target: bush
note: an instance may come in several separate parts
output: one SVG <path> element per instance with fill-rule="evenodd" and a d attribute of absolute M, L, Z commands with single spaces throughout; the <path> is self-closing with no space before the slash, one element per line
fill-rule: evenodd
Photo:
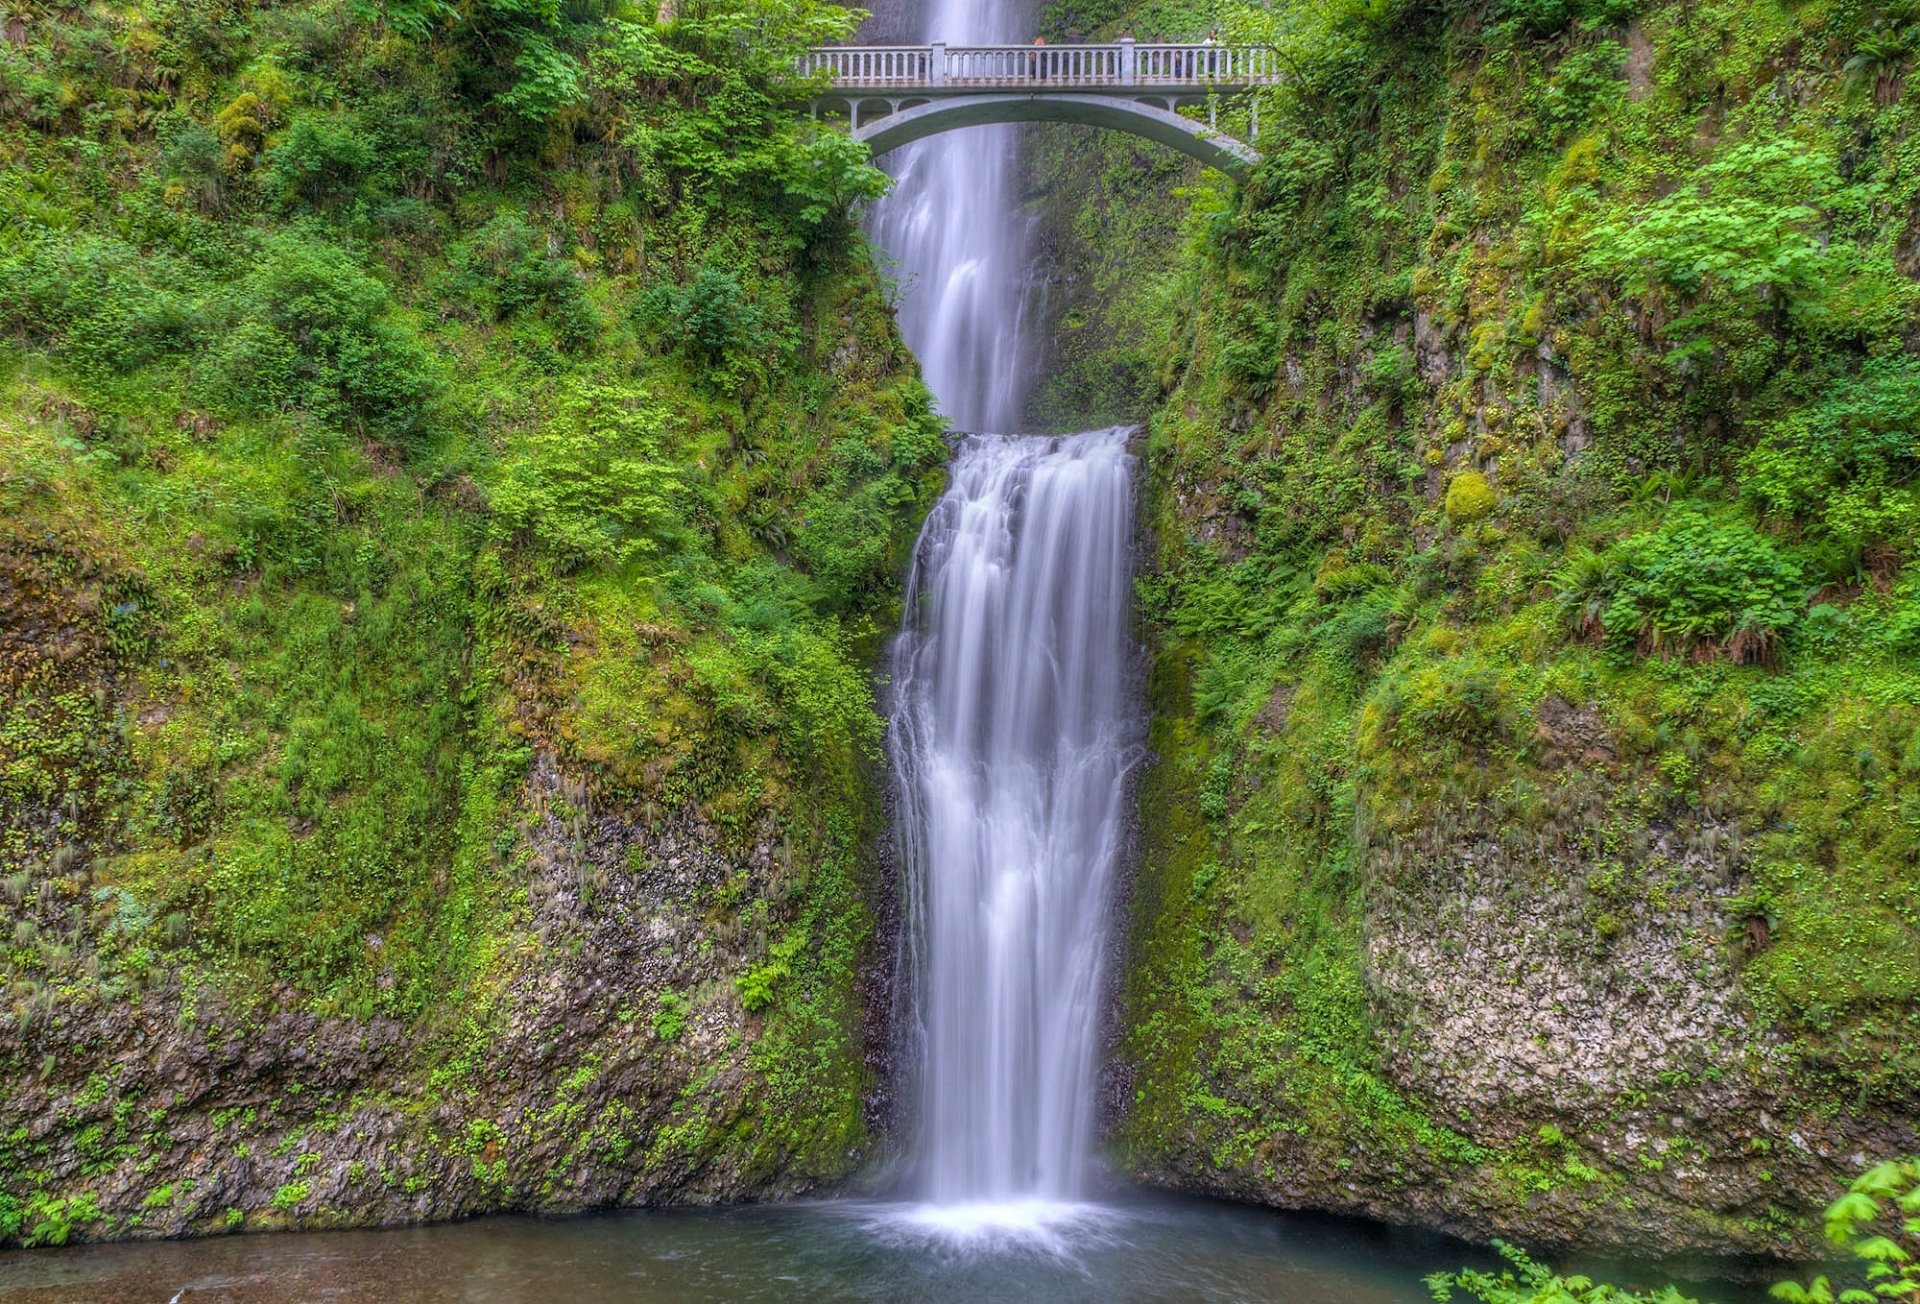
<path fill-rule="evenodd" d="M 796 220 L 816 254 L 841 252 L 854 229 L 851 217 L 857 204 L 882 197 L 892 185 L 891 177 L 870 163 L 868 147 L 840 131 L 823 130 L 790 154 L 790 171 L 782 184 Z"/>
<path fill-rule="evenodd" d="M 1883 539 L 1904 547 L 1920 537 L 1920 437 L 1920 362 L 1904 354 L 1870 360 L 1859 374 L 1835 384 L 1820 401 L 1773 424 L 1742 461 L 1743 489 L 1771 510 L 1803 519 L 1840 541 L 1856 546 Z"/>
<path fill-rule="evenodd" d="M 832 449 L 824 485 L 801 503 L 801 524 L 793 540 L 796 557 L 819 585 L 821 604 L 829 611 L 845 613 L 861 608 L 889 582 L 891 571 L 890 539 L 903 508 L 914 499 L 913 487 L 859 439 L 844 439 Z"/>
<path fill-rule="evenodd" d="M 1761 311 L 1782 310 L 1802 317 L 1819 315 L 1838 270 L 1820 235 L 1823 217 L 1816 205 L 1838 185 L 1833 159 L 1786 135 L 1727 148 L 1673 193 L 1650 204 L 1635 205 L 1594 229 L 1584 261 L 1588 269 L 1619 281 L 1628 294 L 1643 298 L 1659 291 L 1677 297 L 1688 310 L 1668 328 L 1683 354 L 1710 352 L 1713 339 Z"/>
<path fill-rule="evenodd" d="M 702 369 L 700 378 L 714 388 L 731 389 L 739 380 L 762 373 L 773 340 L 766 311 L 752 298 L 737 274 L 710 263 L 703 263 L 686 286 L 660 285 L 643 295 L 639 308 L 655 331 L 666 337 L 675 351 Z"/>
<path fill-rule="evenodd" d="M 414 334 L 392 321 L 389 292 L 343 250 L 291 230 L 268 239 L 255 264 L 231 296 L 225 296 L 223 344 L 210 358 L 201 382 L 208 393 L 235 410 L 260 412 L 288 405 L 305 407 L 334 420 L 385 435 L 408 434 L 419 427 L 425 406 L 437 388 L 432 362 Z"/>
<path fill-rule="evenodd" d="M 261 178 L 262 191 L 285 206 L 301 201 L 323 210 L 337 209 L 354 199 L 371 176 L 377 158 L 373 143 L 350 118 L 309 113 L 298 116 L 282 138 L 268 150 Z"/>
<path fill-rule="evenodd" d="M 0 322 L 21 333 L 55 346 L 85 374 L 100 376 L 129 373 L 149 363 L 190 350 L 198 336 L 199 320 L 195 302 L 164 282 L 183 279 L 171 259 L 148 256 L 121 240 L 83 235 L 70 242 L 49 236 L 0 262 Z"/>
<path fill-rule="evenodd" d="M 573 264 L 549 253 L 547 236 L 516 212 L 501 213 L 455 247 L 451 260 L 455 271 L 448 290 L 480 309 L 493 321 L 541 316 L 552 324 L 564 348 L 575 349 L 593 341 L 601 326 Z"/>
<path fill-rule="evenodd" d="M 656 553 L 677 533 L 679 514 L 674 503 L 681 486 L 680 472 L 662 457 L 666 415 L 642 391 L 594 384 L 568 397 L 560 418 L 517 443 L 491 488 L 491 506 L 496 532 L 522 544 L 546 549 L 568 569 L 598 565 L 619 565 Z"/>
<path fill-rule="evenodd" d="M 1469 1298 L 1485 1304 L 1698 1304 L 1669 1286 L 1648 1294 L 1636 1293 L 1579 1276 L 1558 1277 L 1548 1267 L 1532 1260 L 1523 1250 L 1496 1240 L 1495 1246 L 1512 1267 L 1497 1273 L 1472 1269 L 1453 1273 L 1437 1273 L 1424 1278 L 1436 1301 L 1452 1301 L 1456 1290 L 1466 1292 Z"/>
<path fill-rule="evenodd" d="M 1659 529 L 1624 540 L 1605 554 L 1576 554 L 1555 577 L 1560 605 L 1576 633 L 1599 636 L 1612 643 L 1655 654 L 1716 648 L 1742 663 L 1768 662 L 1804 614 L 1805 586 L 1800 566 L 1742 521 L 1717 521 L 1695 507 L 1675 507 Z"/>
<path fill-rule="evenodd" d="M 1444 739 L 1482 745 L 1507 733 L 1507 691 L 1497 671 L 1470 665 L 1457 665 L 1423 670 L 1415 678 L 1401 708 L 1399 732 L 1409 744 Z"/>
<path fill-rule="evenodd" d="M 225 197 L 226 163 L 224 146 L 213 132 L 197 124 L 188 124 L 171 138 L 156 159 L 156 169 L 169 184 L 191 200 L 199 211 L 210 214 L 220 210 Z"/>

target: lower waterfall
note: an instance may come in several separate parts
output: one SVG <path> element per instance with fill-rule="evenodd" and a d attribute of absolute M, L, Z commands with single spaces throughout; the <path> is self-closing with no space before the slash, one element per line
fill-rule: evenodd
<path fill-rule="evenodd" d="M 917 1194 L 933 1206 L 1064 1204 L 1085 1194 L 1094 1128 L 1104 961 L 1116 867 L 1125 842 L 1127 775 L 1142 751 L 1131 669 L 1132 460 L 1124 429 L 1064 437 L 975 436 L 961 444 L 948 489 L 923 531 L 893 665 L 896 694 L 890 750 L 900 799 L 899 834 L 911 903 L 907 944 L 915 995 L 919 1111 L 913 1151 Z"/>

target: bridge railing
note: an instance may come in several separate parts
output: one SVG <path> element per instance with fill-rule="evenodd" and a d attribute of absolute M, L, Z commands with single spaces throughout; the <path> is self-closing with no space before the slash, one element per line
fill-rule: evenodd
<path fill-rule="evenodd" d="M 1110 44 L 1055 45 L 832 47 L 816 49 L 801 58 L 799 72 L 810 78 L 824 75 L 836 89 L 953 89 L 1018 87 L 1245 86 L 1272 84 L 1283 80 L 1277 52 L 1267 48 L 1209 44 L 1145 44 L 1124 40 Z"/>

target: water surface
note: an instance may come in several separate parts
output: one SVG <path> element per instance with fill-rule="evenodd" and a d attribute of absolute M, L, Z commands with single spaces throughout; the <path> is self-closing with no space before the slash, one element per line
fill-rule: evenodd
<path fill-rule="evenodd" d="M 936 1206 L 839 1202 L 688 1212 L 638 1212 L 561 1220 L 503 1217 L 418 1229 L 267 1235 L 0 1254 L 0 1299 L 10 1304 L 92 1304 L 337 1301 L 418 1301 L 422 1304 L 567 1304 L 574 1301 L 692 1304 L 697 1301 L 910 1301 L 914 1304 L 1131 1301 L 1407 1304 L 1428 1299 L 1420 1274 L 1478 1257 L 1472 1249 L 1435 1235 L 1209 1203 L 1142 1197 L 1118 1203 L 1039 1206 Z"/>

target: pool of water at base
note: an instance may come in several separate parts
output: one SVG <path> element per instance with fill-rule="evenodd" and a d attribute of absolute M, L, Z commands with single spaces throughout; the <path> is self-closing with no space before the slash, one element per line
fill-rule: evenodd
<path fill-rule="evenodd" d="M 1488 1253 L 1437 1234 L 1207 1202 L 1142 1195 L 1096 1204 L 931 1207 L 852 1200 L 696 1211 L 640 1211 L 562 1219 L 495 1216 L 458 1224 L 390 1230 L 272 1234 L 0 1253 L 0 1300 L 10 1304 L 176 1304 L 404 1301 L 434 1304 L 568 1304 L 573 1301 L 691 1304 L 710 1301 L 906 1301 L 912 1304 L 1073 1304 L 1078 1301 L 1138 1304 L 1412 1304 L 1432 1298 L 1420 1281 L 1425 1272 L 1489 1262 Z M 1760 1297 L 1753 1291 L 1712 1289 L 1702 1297 L 1728 1304 Z M 1614 1278 L 1658 1280 L 1658 1273 L 1639 1272 Z"/>

